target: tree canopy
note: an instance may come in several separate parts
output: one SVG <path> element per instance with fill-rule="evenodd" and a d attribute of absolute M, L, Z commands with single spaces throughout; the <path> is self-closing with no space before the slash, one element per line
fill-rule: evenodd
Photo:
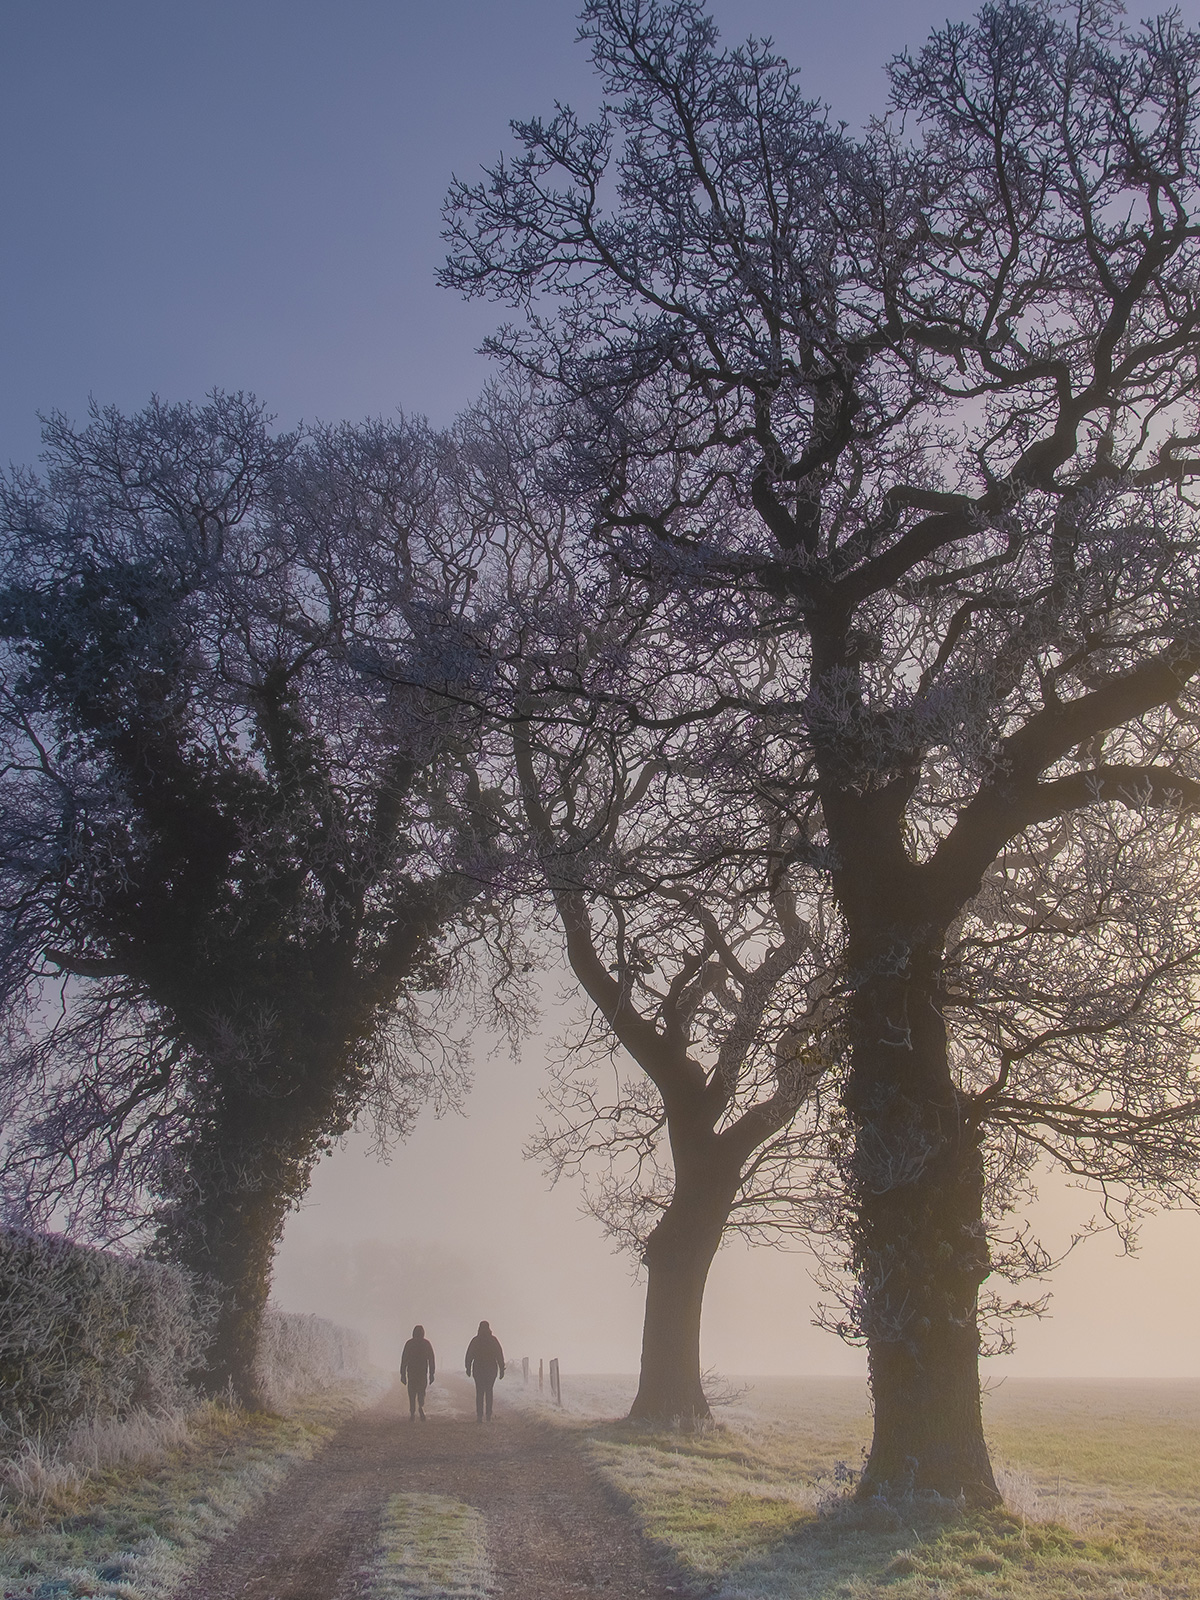
<path fill-rule="evenodd" d="M 1111 8 L 994 4 L 892 63 L 892 113 L 859 138 L 832 120 L 766 40 L 727 50 L 696 0 L 588 0 L 582 23 L 607 99 L 591 124 L 561 107 L 551 120 L 514 123 L 518 153 L 449 194 L 446 284 L 509 302 L 522 314 L 489 347 L 540 393 L 556 480 L 589 500 L 595 542 L 622 573 L 673 587 L 687 640 L 724 640 L 679 718 L 741 718 L 760 757 L 742 780 L 795 822 L 803 858 L 827 874 L 843 921 L 851 1055 L 842 1098 L 856 1137 L 844 1168 L 854 1289 L 844 1326 L 869 1344 L 876 1431 L 863 1491 L 903 1484 L 986 1502 L 996 1497 L 978 1415 L 978 1293 L 993 1267 L 985 1222 L 1004 1206 L 1005 1183 L 1044 1152 L 1117 1191 L 1195 1196 L 1197 1086 L 1194 1072 L 1196 676 L 1200 663 L 1200 542 L 1191 490 L 1200 469 L 1197 409 L 1200 41 L 1172 15 L 1129 29 Z M 769 676 L 740 670 L 751 643 L 771 659 Z"/>
<path fill-rule="evenodd" d="M 220 395 L 203 408 L 152 406 L 134 418 L 106 410 L 81 432 L 54 418 L 46 429 L 46 475 L 11 478 L 2 493 L 6 554 L 0 625 L 7 643 L 5 992 L 24 1026 L 12 1034 L 5 1074 L 17 1114 L 6 1136 L 7 1209 L 36 1222 L 64 1205 L 101 1237 L 152 1216 L 160 1249 L 219 1286 L 229 1311 L 211 1358 L 213 1382 L 252 1391 L 254 1347 L 277 1235 L 321 1151 L 369 1107 L 381 1128 L 403 1132 L 429 1096 L 454 1097 L 465 1070 L 419 997 L 445 989 L 477 895 L 479 858 L 488 848 L 486 809 L 469 803 L 474 776 L 465 717 L 424 687 L 438 653 L 438 622 L 469 594 L 470 537 L 458 542 L 445 515 L 439 442 L 419 425 L 362 426 L 275 437 L 254 402 Z M 362 673 L 352 658 L 363 624 L 409 667 L 405 685 Z"/>

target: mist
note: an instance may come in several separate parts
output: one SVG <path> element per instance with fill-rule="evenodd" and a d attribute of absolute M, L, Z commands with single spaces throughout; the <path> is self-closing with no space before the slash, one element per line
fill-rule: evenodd
<path fill-rule="evenodd" d="M 473 1088 L 459 1113 L 422 1113 L 410 1137 L 383 1161 L 366 1130 L 355 1133 L 322 1160 L 304 1205 L 289 1220 L 277 1261 L 274 1298 L 282 1309 L 317 1313 L 363 1330 L 378 1364 L 393 1367 L 414 1323 L 423 1323 L 443 1365 L 457 1367 L 481 1317 L 490 1320 L 510 1360 L 559 1357 L 564 1373 L 635 1372 L 640 1350 L 643 1285 L 631 1256 L 615 1253 L 597 1221 L 585 1212 L 580 1183 L 565 1179 L 554 1186 L 522 1152 L 544 1110 L 539 1098 L 561 1012 L 554 1005 L 516 1060 L 494 1041 L 480 1041 Z M 1017 1377 L 1200 1377 L 1200 1217 L 1187 1211 L 1148 1218 L 1137 1254 L 1125 1255 L 1114 1232 L 1082 1240 L 1044 1284 L 1021 1285 L 1022 1299 L 1052 1293 L 1046 1316 L 1019 1322 L 1015 1353 L 984 1362 L 985 1381 Z M 706 1291 L 702 1349 L 705 1368 L 729 1375 L 865 1375 L 864 1353 L 812 1324 L 821 1297 L 804 1250 L 752 1247 L 733 1239 L 718 1252 Z M 1100 1200 L 1047 1173 L 1031 1219 L 1056 1255 L 1097 1211 Z"/>

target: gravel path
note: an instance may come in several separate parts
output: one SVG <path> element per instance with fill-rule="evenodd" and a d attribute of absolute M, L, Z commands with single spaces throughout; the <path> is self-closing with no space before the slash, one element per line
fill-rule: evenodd
<path fill-rule="evenodd" d="M 495 1422 L 480 1426 L 475 1422 L 473 1385 L 453 1376 L 430 1389 L 429 1421 L 410 1425 L 405 1392 L 398 1385 L 377 1405 L 354 1416 L 310 1461 L 298 1467 L 260 1508 L 218 1545 L 184 1591 L 188 1600 L 353 1600 L 371 1591 L 366 1572 L 375 1550 L 384 1506 L 396 1494 L 442 1494 L 475 1506 L 484 1517 L 496 1595 L 508 1600 L 560 1600 L 581 1594 L 602 1594 L 609 1600 L 658 1599 L 689 1594 L 689 1585 L 651 1552 L 631 1518 L 617 1506 L 587 1467 L 570 1433 L 504 1404 L 498 1391 Z"/>

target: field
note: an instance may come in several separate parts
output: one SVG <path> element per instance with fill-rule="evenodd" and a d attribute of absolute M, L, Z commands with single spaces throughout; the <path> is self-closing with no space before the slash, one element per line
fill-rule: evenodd
<path fill-rule="evenodd" d="M 632 1379 L 566 1377 L 560 1420 L 579 1432 L 597 1468 L 633 1508 L 649 1535 L 724 1600 L 909 1600 L 935 1596 L 950 1600 L 1194 1600 L 1200 1593 L 1200 1382 L 1070 1383 L 1007 1380 L 986 1398 L 986 1426 L 1008 1507 L 1002 1514 L 934 1514 L 910 1504 L 856 1506 L 847 1496 L 870 1434 L 864 1385 L 852 1379 L 751 1379 L 718 1410 L 719 1424 L 700 1436 L 654 1432 L 612 1421 L 632 1397 Z M 524 1402 L 555 1411 L 528 1391 Z"/>

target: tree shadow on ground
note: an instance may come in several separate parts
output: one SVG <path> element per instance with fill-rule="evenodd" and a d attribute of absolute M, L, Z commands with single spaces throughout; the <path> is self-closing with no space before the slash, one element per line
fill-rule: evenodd
<path fill-rule="evenodd" d="M 1085 1534 L 1051 1523 L 1033 1523 L 1008 1510 L 969 1512 L 951 1502 L 910 1499 L 854 1501 L 853 1471 L 843 1463 L 814 1474 L 796 1474 L 773 1447 L 719 1428 L 690 1434 L 618 1423 L 585 1428 L 585 1447 L 600 1472 L 640 1521 L 647 1535 L 694 1581 L 697 1591 L 731 1600 L 923 1600 L 969 1600 L 1001 1593 L 1011 1600 L 1082 1600 L 1100 1593 L 1150 1592 L 1180 1598 L 1198 1593 L 1200 1544 L 1191 1528 L 1152 1528 L 1136 1517 Z"/>

